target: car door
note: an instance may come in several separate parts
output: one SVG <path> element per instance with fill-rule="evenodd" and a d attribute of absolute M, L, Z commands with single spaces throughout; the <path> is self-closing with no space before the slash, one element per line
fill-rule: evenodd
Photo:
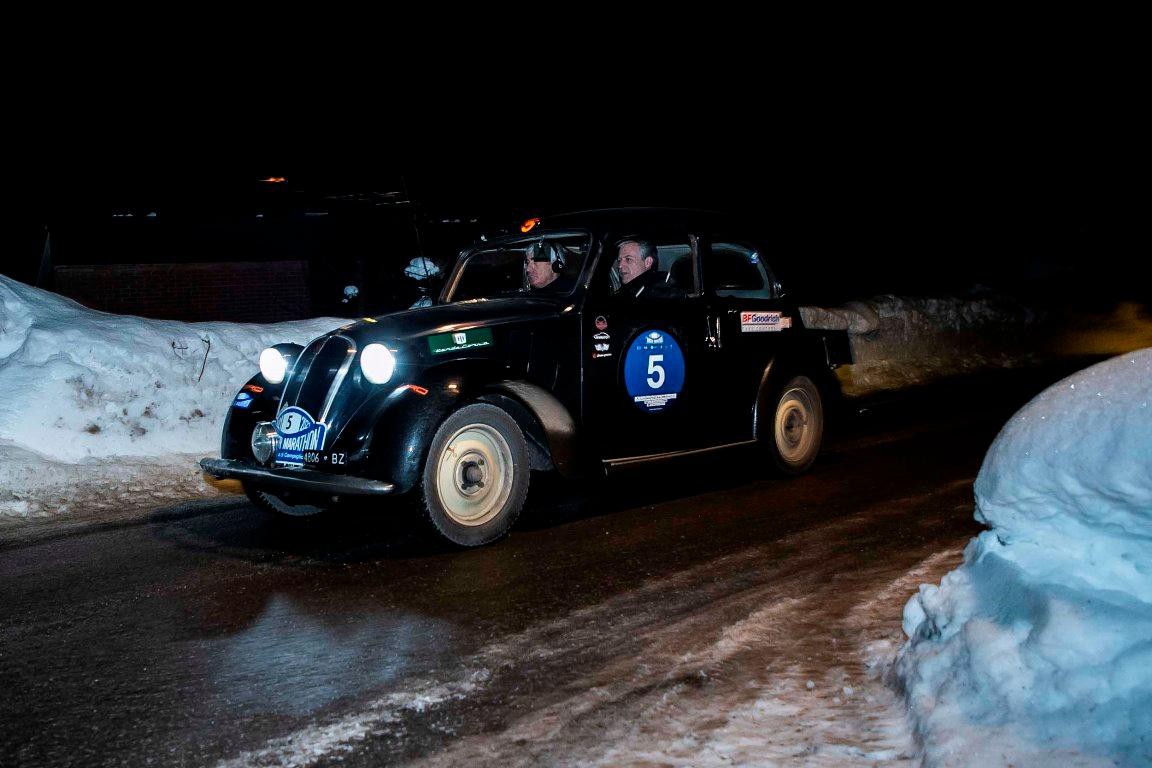
<path fill-rule="evenodd" d="M 801 326 L 793 305 L 778 296 L 776 280 L 755 241 L 734 232 L 713 232 L 701 246 L 701 270 L 709 308 L 709 320 L 716 330 L 718 350 L 728 395 L 727 405 L 734 410 L 732 416 L 738 429 L 733 439 L 750 439 L 753 435 L 753 414 L 764 372 L 771 360 L 796 342 Z"/>
<path fill-rule="evenodd" d="M 637 297 L 620 284 L 620 272 L 615 263 L 621 240 L 613 235 L 605 238 L 600 259 L 582 313 L 585 430 L 601 458 L 612 462 L 710 447 L 725 441 L 725 426 L 713 416 L 723 383 L 717 373 L 715 348 L 709 331 L 707 303 L 699 284 L 697 237 L 689 231 L 636 235 L 657 250 L 652 270 L 657 274 Z"/>

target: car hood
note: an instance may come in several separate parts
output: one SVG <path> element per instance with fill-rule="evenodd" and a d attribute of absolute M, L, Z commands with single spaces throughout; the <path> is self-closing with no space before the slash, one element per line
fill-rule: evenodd
<path fill-rule="evenodd" d="M 356 321 L 332 332 L 350 337 L 360 345 L 387 340 L 402 343 L 408 343 L 426 336 L 480 327 L 488 327 L 513 323 L 530 323 L 559 316 L 563 304 L 551 300 L 519 297 L 507 299 L 484 299 L 413 309 Z"/>

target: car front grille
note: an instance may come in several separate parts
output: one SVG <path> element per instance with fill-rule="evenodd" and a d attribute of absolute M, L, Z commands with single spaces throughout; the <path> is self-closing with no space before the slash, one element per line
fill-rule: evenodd
<path fill-rule="evenodd" d="M 317 421 L 325 423 L 358 350 L 355 343 L 347 337 L 336 335 L 316 340 L 303 351 L 293 367 L 291 376 L 280 405 L 281 410 L 290 406 L 296 406 L 304 410 Z"/>

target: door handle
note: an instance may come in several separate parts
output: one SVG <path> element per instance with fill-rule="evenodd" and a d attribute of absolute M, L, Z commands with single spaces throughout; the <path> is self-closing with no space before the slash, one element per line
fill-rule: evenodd
<path fill-rule="evenodd" d="M 706 346 L 711 349 L 720 349 L 722 345 L 722 340 L 720 326 L 720 320 L 718 316 L 708 315 L 706 318 Z"/>

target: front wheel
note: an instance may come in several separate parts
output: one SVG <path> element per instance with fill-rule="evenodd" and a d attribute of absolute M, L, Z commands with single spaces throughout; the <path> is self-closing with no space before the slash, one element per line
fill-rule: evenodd
<path fill-rule="evenodd" d="M 792 475 L 799 474 L 809 469 L 814 462 L 821 446 L 824 424 L 823 406 L 819 390 L 807 376 L 795 376 L 776 392 L 771 433 L 766 441 L 771 452 L 776 466 L 782 472 Z"/>
<path fill-rule="evenodd" d="M 422 480 L 422 496 L 428 519 L 440 533 L 455 544 L 463 546 L 479 546 L 500 538 L 511 528 L 522 508 L 527 494 L 530 471 L 527 442 L 520 427 L 507 412 L 492 404 L 476 403 L 464 407 L 449 416 L 434 435 L 428 454 Z"/>

